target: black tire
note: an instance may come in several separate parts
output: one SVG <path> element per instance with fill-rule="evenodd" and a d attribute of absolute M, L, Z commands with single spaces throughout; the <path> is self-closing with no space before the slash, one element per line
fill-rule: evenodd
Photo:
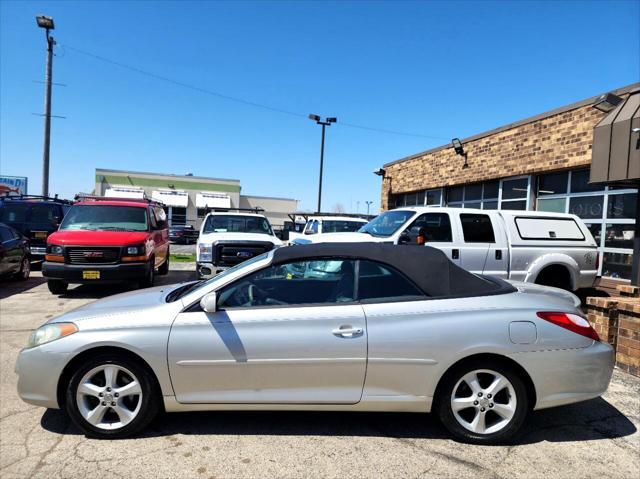
<path fill-rule="evenodd" d="M 51 293 L 58 295 L 65 294 L 68 289 L 68 283 L 60 280 L 56 280 L 50 279 L 47 283 L 48 288 Z"/>
<path fill-rule="evenodd" d="M 167 251 L 167 254 L 165 262 L 158 268 L 158 275 L 167 275 L 169 272 L 170 259 L 169 258 L 169 251 Z"/>
<path fill-rule="evenodd" d="M 30 273 L 31 267 L 29 257 L 25 256 L 22 260 L 20 269 L 13 277 L 14 280 L 20 281 L 24 281 L 28 280 Z"/>
<path fill-rule="evenodd" d="M 148 288 L 154 286 L 155 276 L 155 259 L 156 258 L 152 257 L 149 262 L 148 269 L 146 273 L 146 277 L 138 283 L 141 288 Z"/>
<path fill-rule="evenodd" d="M 434 407 L 434 411 L 445 427 L 455 439 L 467 443 L 486 445 L 497 444 L 508 442 L 517 434 L 524 422 L 530 409 L 529 402 L 530 402 L 524 382 L 517 372 L 500 361 L 492 360 L 463 363 L 446 374 L 438 388 L 438 393 Z M 501 429 L 496 432 L 485 434 L 481 434 L 472 431 L 463 426 L 455 416 L 451 404 L 452 395 L 459 391 L 453 391 L 459 381 L 467 374 L 479 370 L 487 370 L 501 374 L 510 382 L 514 392 L 516 401 L 515 411 L 509 422 Z M 493 419 L 494 412 L 486 408 L 487 417 Z M 479 413 L 469 407 L 469 413 Z M 493 399 L 498 403 L 499 399 Z M 486 424 L 490 424 L 489 419 Z"/>
<path fill-rule="evenodd" d="M 150 423 L 160 411 L 162 395 L 151 371 L 144 365 L 126 355 L 114 353 L 103 353 L 83 362 L 72 374 L 67 390 L 64 407 L 67 413 L 75 425 L 85 434 L 89 437 L 101 439 L 117 439 L 129 437 L 137 433 Z M 105 429 L 94 426 L 85 419 L 80 411 L 76 397 L 77 392 L 80 382 L 87 373 L 93 369 L 103 365 L 114 365 L 122 367 L 133 373 L 141 386 L 142 396 L 137 398 L 141 403 L 139 411 L 132 421 L 119 428 Z M 107 414 L 116 414 L 113 410 L 106 406 Z"/>

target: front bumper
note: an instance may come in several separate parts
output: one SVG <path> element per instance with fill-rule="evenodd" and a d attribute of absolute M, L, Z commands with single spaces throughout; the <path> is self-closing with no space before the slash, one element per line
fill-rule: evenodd
<path fill-rule="evenodd" d="M 97 264 L 91 265 L 76 265 L 44 261 L 42 271 L 43 276 L 49 279 L 63 280 L 72 283 L 120 282 L 131 280 L 132 281 L 144 279 L 148 273 L 149 263 L 128 263 L 101 265 Z M 83 271 L 100 271 L 100 279 L 83 279 Z"/>
<path fill-rule="evenodd" d="M 612 375 L 615 362 L 615 352 L 609 344 L 595 341 L 586 348 L 515 353 L 509 356 L 523 366 L 531 378 L 536 390 L 537 399 L 534 409 L 542 409 L 574 403 L 598 397 L 605 393 L 609 385 Z"/>
<path fill-rule="evenodd" d="M 208 279 L 225 270 L 229 268 L 225 266 L 218 266 L 210 262 L 196 262 L 196 271 L 199 279 Z"/>
<path fill-rule="evenodd" d="M 59 408 L 57 393 L 58 382 L 63 370 L 69 359 L 69 354 L 53 352 L 46 344 L 38 347 L 21 350 L 17 359 L 15 371 L 18 375 L 18 383 L 17 388 L 19 397 L 27 403 L 48 408 Z"/>

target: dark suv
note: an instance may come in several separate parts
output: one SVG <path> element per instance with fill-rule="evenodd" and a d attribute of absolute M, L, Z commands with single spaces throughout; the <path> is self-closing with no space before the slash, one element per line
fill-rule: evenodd
<path fill-rule="evenodd" d="M 0 222 L 7 224 L 25 236 L 30 241 L 30 256 L 32 261 L 39 261 L 44 260 L 48 236 L 57 230 L 72 203 L 62 199 L 28 195 L 20 195 L 16 196 L 5 196 L 0 199 Z"/>

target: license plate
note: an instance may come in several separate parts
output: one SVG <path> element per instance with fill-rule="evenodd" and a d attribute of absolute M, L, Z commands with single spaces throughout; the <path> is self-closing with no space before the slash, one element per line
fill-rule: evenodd
<path fill-rule="evenodd" d="M 95 280 L 100 279 L 100 271 L 83 271 L 83 279 L 90 280 Z"/>
<path fill-rule="evenodd" d="M 42 239 L 47 237 L 47 232 L 43 232 L 37 231 L 39 232 L 34 232 L 34 238 L 38 239 Z"/>

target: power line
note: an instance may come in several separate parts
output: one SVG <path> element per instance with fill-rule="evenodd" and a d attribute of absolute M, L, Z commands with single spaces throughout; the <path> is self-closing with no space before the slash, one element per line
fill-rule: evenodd
<path fill-rule="evenodd" d="M 72 51 L 115 66 L 152 78 L 195 91 L 226 100 L 274 112 L 307 119 L 307 114 L 292 111 L 228 95 L 208 89 L 200 87 L 161 75 L 147 71 L 137 67 L 126 64 L 65 44 L 64 47 Z M 392 130 L 361 125 L 340 121 L 340 125 L 352 128 L 390 134 L 405 136 L 418 137 L 436 140 L 450 141 L 448 138 L 430 135 Z"/>

